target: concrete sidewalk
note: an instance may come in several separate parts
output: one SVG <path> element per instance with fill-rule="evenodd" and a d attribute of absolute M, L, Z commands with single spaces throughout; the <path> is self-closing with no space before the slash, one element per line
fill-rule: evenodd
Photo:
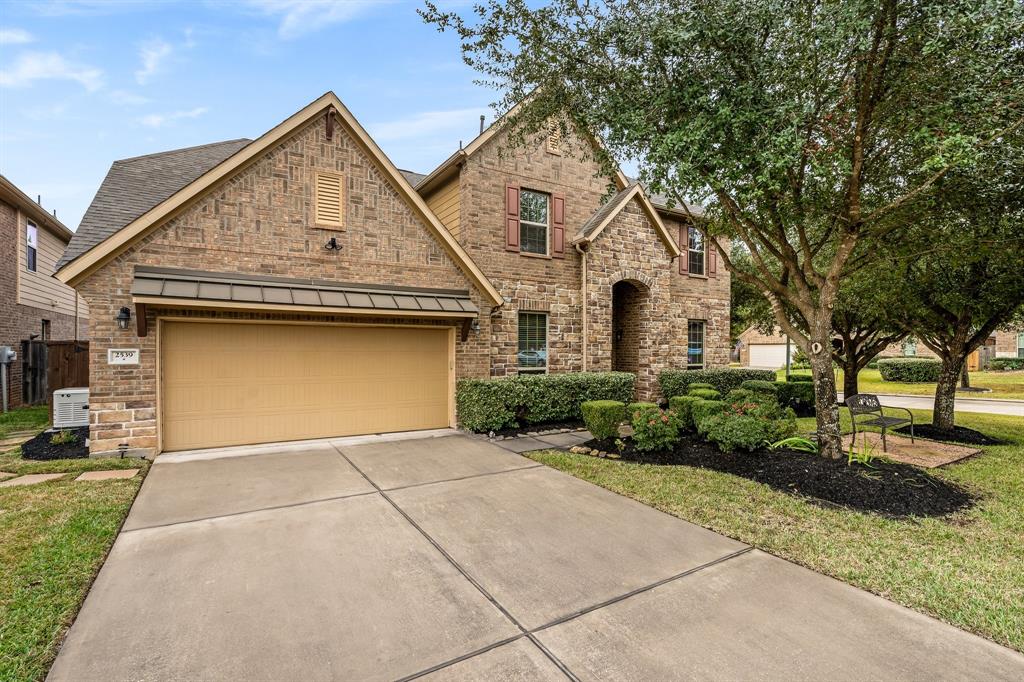
<path fill-rule="evenodd" d="M 648 680 L 655 679 L 767 680 L 962 679 L 1013 680 L 1024 678 L 1024 657 L 1003 647 L 544 466 L 474 437 L 451 437 L 339 446 L 329 443 L 257 449 L 252 456 L 158 458 L 50 673 L 49 680 L 325 680 L 348 679 Z"/>
<path fill-rule="evenodd" d="M 1007 415 L 1024 417 L 1024 401 L 1018 400 L 975 398 L 969 398 L 958 395 L 955 402 L 955 411 Z M 877 394 L 883 406 L 900 407 L 912 409 L 932 410 L 935 400 L 930 396 L 921 396 Z M 844 399 L 843 394 L 839 392 L 838 399 L 841 403 Z"/>

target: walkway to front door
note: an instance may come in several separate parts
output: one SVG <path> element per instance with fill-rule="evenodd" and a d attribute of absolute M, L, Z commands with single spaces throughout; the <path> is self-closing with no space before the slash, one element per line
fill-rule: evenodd
<path fill-rule="evenodd" d="M 477 438 L 452 436 L 352 445 L 324 442 L 254 448 L 245 456 L 167 457 L 155 465 L 50 674 L 50 680 L 194 679 L 296 680 L 437 678 L 442 679 L 949 679 L 1023 679 L 1024 657 L 967 633 L 548 468 Z"/>

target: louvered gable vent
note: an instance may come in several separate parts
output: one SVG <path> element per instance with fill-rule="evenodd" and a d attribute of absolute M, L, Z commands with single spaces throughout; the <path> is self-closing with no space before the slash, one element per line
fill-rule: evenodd
<path fill-rule="evenodd" d="M 547 139 L 547 152 L 553 154 L 561 154 L 562 132 L 560 126 L 556 123 L 552 123 L 549 128 L 549 133 Z"/>
<path fill-rule="evenodd" d="M 325 225 L 339 227 L 343 226 L 343 180 L 342 176 L 324 173 L 316 173 L 315 209 L 315 221 L 317 225 Z"/>

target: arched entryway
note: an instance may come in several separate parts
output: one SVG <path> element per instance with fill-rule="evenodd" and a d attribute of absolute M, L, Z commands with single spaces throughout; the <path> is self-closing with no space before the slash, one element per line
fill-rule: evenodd
<path fill-rule="evenodd" d="M 638 373 L 644 364 L 641 357 L 643 343 L 645 312 L 648 305 L 649 289 L 643 284 L 634 280 L 621 280 L 612 286 L 612 370 Z"/>

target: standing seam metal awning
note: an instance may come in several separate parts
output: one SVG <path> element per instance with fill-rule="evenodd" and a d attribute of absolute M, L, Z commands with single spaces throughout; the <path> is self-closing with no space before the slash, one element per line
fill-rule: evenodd
<path fill-rule="evenodd" d="M 214 273 L 180 270 L 148 269 L 136 269 L 131 291 L 134 301 L 158 305 L 162 299 L 169 304 L 193 303 L 200 307 L 203 303 L 236 304 L 238 308 L 283 307 L 294 306 L 301 309 L 322 308 L 326 312 L 356 312 L 414 316 L 418 314 L 434 317 L 477 317 L 479 309 L 466 292 L 396 287 L 371 287 L 355 284 L 330 284 L 301 280 L 221 275 Z"/>

